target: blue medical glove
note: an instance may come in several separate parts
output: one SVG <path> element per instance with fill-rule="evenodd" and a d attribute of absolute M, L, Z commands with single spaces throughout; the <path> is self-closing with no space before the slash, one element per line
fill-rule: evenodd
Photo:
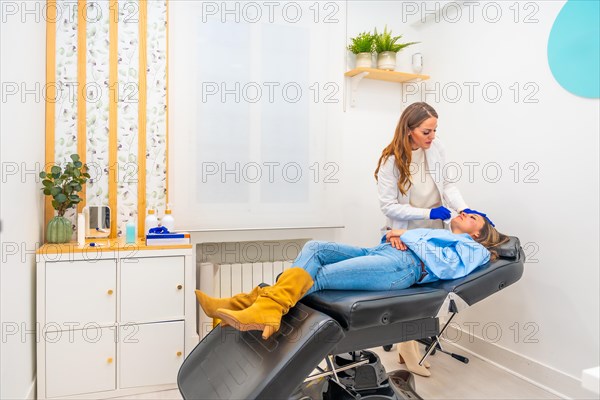
<path fill-rule="evenodd" d="M 149 231 L 150 234 L 168 234 L 170 233 L 168 229 L 166 227 L 162 226 L 158 227 L 150 228 Z"/>
<path fill-rule="evenodd" d="M 429 218 L 432 219 L 439 219 L 443 220 L 448 219 L 452 216 L 451 215 L 450 211 L 446 208 L 442 206 L 439 207 L 431 209 Z"/>
<path fill-rule="evenodd" d="M 467 208 L 461 211 L 467 214 L 475 214 L 479 215 L 483 217 L 494 227 L 495 227 L 495 224 L 489 219 L 485 213 L 480 212 L 476 210 L 472 210 L 472 209 Z"/>

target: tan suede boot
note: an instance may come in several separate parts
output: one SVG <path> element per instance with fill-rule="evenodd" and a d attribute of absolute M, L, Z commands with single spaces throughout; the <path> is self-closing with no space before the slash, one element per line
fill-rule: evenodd
<path fill-rule="evenodd" d="M 399 343 L 398 346 L 399 360 L 401 364 L 406 362 L 406 366 L 409 371 L 414 373 L 428 378 L 432 374 L 424 366 L 420 366 L 418 363 L 420 360 L 413 344 L 410 340 L 407 342 Z"/>
<path fill-rule="evenodd" d="M 293 267 L 283 272 L 276 283 L 272 286 L 263 288 L 257 299 L 252 306 L 240 311 L 235 311 L 224 309 L 218 309 L 216 313 L 217 317 L 221 319 L 229 325 L 241 331 L 256 330 L 261 330 L 263 339 L 267 339 L 274 333 L 279 330 L 282 316 L 286 314 L 304 295 L 313 285 L 312 277 L 304 269 L 297 267 Z"/>
<path fill-rule="evenodd" d="M 216 318 L 216 309 L 242 310 L 251 306 L 257 298 L 262 289 L 259 287 L 255 287 L 249 294 L 241 293 L 229 298 L 218 298 L 209 296 L 199 290 L 195 290 L 197 300 L 208 317 L 212 318 Z"/>
<path fill-rule="evenodd" d="M 415 339 L 414 341 L 410 341 L 414 344 L 415 350 L 416 355 L 417 353 L 418 361 L 423 357 L 419 349 L 418 343 Z M 431 367 L 430 363 L 426 360 L 425 359 L 422 365 L 426 367 L 426 368 L 430 368 Z"/>

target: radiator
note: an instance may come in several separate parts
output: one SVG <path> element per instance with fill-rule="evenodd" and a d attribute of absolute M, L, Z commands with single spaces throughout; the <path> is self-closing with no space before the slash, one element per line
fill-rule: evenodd
<path fill-rule="evenodd" d="M 220 297 L 229 297 L 242 292 L 250 292 L 253 288 L 261 283 L 265 283 L 271 285 L 275 282 L 276 277 L 283 271 L 292 266 L 292 261 L 271 261 L 252 263 L 217 264 L 218 271 L 215 275 L 214 288 L 214 293 Z"/>

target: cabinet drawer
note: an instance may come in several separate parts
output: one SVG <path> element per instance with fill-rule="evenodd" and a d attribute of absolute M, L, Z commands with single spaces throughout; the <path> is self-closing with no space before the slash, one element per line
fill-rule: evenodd
<path fill-rule="evenodd" d="M 47 330 L 65 330 L 83 328 L 86 324 L 110 326 L 116 322 L 116 259 L 105 260 L 66 262 L 52 262 L 46 263 L 46 298 L 45 317 Z"/>
<path fill-rule="evenodd" d="M 156 385 L 176 383 L 177 374 L 184 359 L 184 321 L 168 322 L 121 326 L 119 342 L 120 350 L 120 389 L 150 385 Z"/>
<path fill-rule="evenodd" d="M 46 397 L 55 397 L 111 390 L 116 390 L 116 355 L 115 327 L 111 328 L 92 328 L 81 330 L 48 332 L 42 340 L 46 340 Z"/>
<path fill-rule="evenodd" d="M 184 257 L 156 257 L 152 258 L 140 258 L 122 259 L 121 264 L 121 323 L 134 323 L 181 319 L 184 318 L 184 269 L 185 264 Z"/>

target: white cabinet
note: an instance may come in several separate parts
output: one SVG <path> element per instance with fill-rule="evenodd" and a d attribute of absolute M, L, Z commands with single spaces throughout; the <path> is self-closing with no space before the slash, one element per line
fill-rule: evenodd
<path fill-rule="evenodd" d="M 183 361 L 184 338 L 182 321 L 121 326 L 121 336 L 119 341 L 120 349 L 120 380 L 122 388 L 126 388 L 171 383 L 176 381 L 178 371 Z M 149 364 L 153 368 L 146 368 Z"/>
<path fill-rule="evenodd" d="M 133 258 L 121 260 L 121 322 L 126 323 L 179 319 L 183 319 L 184 311 L 184 257 L 158 257 L 156 258 Z"/>
<path fill-rule="evenodd" d="M 37 319 L 40 339 L 37 346 L 37 398 L 86 399 L 108 398 L 176 388 L 177 373 L 184 359 L 200 340 L 196 331 L 195 269 L 191 246 L 164 247 L 157 249 L 140 244 L 134 253 L 129 246 L 122 246 L 117 241 L 99 251 L 87 247 L 79 248 L 74 244 L 56 246 L 44 245 L 38 252 L 37 277 Z"/>
<path fill-rule="evenodd" d="M 116 259 L 92 261 L 85 260 L 70 262 L 66 261 L 46 263 L 46 284 L 45 307 L 47 330 L 56 329 L 65 330 L 82 328 L 84 324 L 108 325 L 116 323 Z M 72 327 L 73 322 L 80 325 Z"/>
<path fill-rule="evenodd" d="M 112 390 L 116 390 L 116 353 L 115 330 L 110 328 L 90 328 L 48 332 L 43 339 L 46 343 L 46 389 L 47 397 L 69 396 L 70 395 Z"/>

